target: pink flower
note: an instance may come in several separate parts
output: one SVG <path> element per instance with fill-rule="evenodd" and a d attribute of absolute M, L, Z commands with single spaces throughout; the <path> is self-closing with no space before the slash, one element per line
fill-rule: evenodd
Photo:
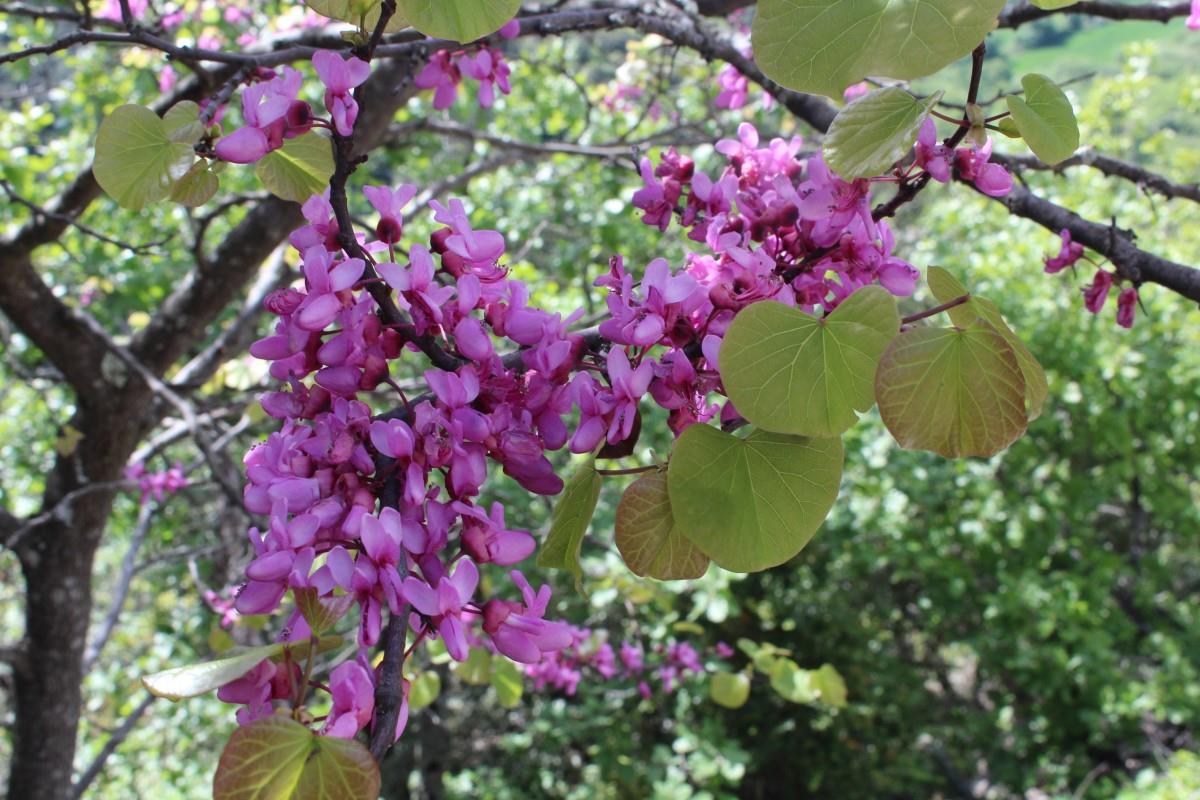
<path fill-rule="evenodd" d="M 1130 286 L 1121 291 L 1118 297 L 1117 314 L 1117 321 L 1120 326 L 1129 329 L 1133 326 L 1136 307 L 1138 302 L 1138 291 L 1136 287 Z"/>
<path fill-rule="evenodd" d="M 384 243 L 391 245 L 399 242 L 403 231 L 403 221 L 402 210 L 417 194 L 417 186 L 405 184 L 394 191 L 385 186 L 364 186 L 363 193 L 381 217 L 375 228 L 377 238 Z"/>
<path fill-rule="evenodd" d="M 435 89 L 433 107 L 438 110 L 450 108 L 456 100 L 458 87 L 462 80 L 462 75 L 456 64 L 452 61 L 450 51 L 440 50 L 433 54 L 429 62 L 414 79 L 414 84 L 418 89 Z"/>
<path fill-rule="evenodd" d="M 845 102 L 850 102 L 869 93 L 870 87 L 866 80 L 849 86 L 844 90 L 843 94 Z"/>
<path fill-rule="evenodd" d="M 475 593 L 479 578 L 478 569 L 470 559 L 463 558 L 451 576 L 440 578 L 435 588 L 424 581 L 413 577 L 406 578 L 403 585 L 404 595 L 419 612 L 432 620 L 443 640 L 449 654 L 457 661 L 466 661 L 469 649 L 461 616 L 465 606 Z"/>
<path fill-rule="evenodd" d="M 1013 184 L 1012 177 L 1003 166 L 989 163 L 992 147 L 990 138 L 981 148 L 961 147 L 956 152 L 957 165 L 964 179 L 972 181 L 978 190 L 991 197 L 1003 197 L 1010 193 Z"/>
<path fill-rule="evenodd" d="M 937 134 L 936 125 L 931 117 L 927 117 L 922 125 L 915 150 L 916 164 L 926 170 L 934 180 L 945 184 L 950 179 L 950 164 L 953 157 L 952 151 L 937 141 Z"/>
<path fill-rule="evenodd" d="M 1109 294 L 1114 278 L 1113 274 L 1102 269 L 1098 269 L 1092 283 L 1084 292 L 1085 306 L 1087 310 L 1094 314 L 1099 312 L 1103 307 Z"/>
<path fill-rule="evenodd" d="M 334 668 L 330 676 L 330 690 L 332 698 L 332 705 L 321 735 L 345 739 L 351 739 L 370 723 L 374 707 L 374 684 L 368 671 L 355 660 L 345 662 Z"/>
<path fill-rule="evenodd" d="M 478 101 L 481 108 L 491 108 L 494 103 L 496 87 L 506 96 L 512 91 L 509 81 L 510 69 L 505 62 L 501 52 L 483 46 L 474 57 L 464 56 L 461 61 L 462 69 L 470 76 L 479 81 Z"/>
<path fill-rule="evenodd" d="M 452 507 L 462 515 L 463 529 L 461 536 L 463 550 L 477 563 L 494 563 L 500 565 L 510 565 L 518 563 L 531 555 L 536 548 L 536 541 L 528 532 L 506 529 L 503 505 L 497 502 L 492 504 L 490 516 L 485 514 L 481 508 L 457 500 Z"/>
<path fill-rule="evenodd" d="M 1192 30 L 1200 30 L 1200 0 L 1192 0 L 1190 10 L 1190 14 L 1186 21 L 1187 27 Z"/>
<path fill-rule="evenodd" d="M 509 575 L 520 589 L 524 604 L 495 599 L 488 602 L 483 609 L 484 629 L 500 652 L 515 661 L 528 664 L 537 664 L 544 653 L 557 651 L 572 644 L 573 637 L 568 626 L 562 623 L 546 621 L 544 617 L 550 597 L 550 586 L 543 585 L 536 594 L 521 572 L 514 569 Z"/>
<path fill-rule="evenodd" d="M 320 78 L 326 87 L 325 105 L 332 117 L 337 132 L 343 136 L 348 136 L 352 134 L 358 111 L 358 106 L 350 91 L 367 80 L 370 74 L 370 64 L 355 57 L 344 59 L 338 54 L 329 50 L 318 50 L 313 57 L 312 62 Z"/>
<path fill-rule="evenodd" d="M 521 31 L 521 24 L 519 19 L 514 18 L 499 29 L 498 34 L 505 39 L 512 39 L 518 37 Z"/>
<path fill-rule="evenodd" d="M 1061 232 L 1061 245 L 1059 253 L 1055 256 L 1044 259 L 1046 273 L 1053 274 L 1073 265 L 1082 258 L 1084 251 L 1083 244 L 1073 242 L 1070 231 L 1064 228 Z"/>

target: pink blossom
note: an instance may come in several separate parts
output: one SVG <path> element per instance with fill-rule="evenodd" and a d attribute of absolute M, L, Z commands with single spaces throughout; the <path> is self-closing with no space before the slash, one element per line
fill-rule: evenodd
<path fill-rule="evenodd" d="M 341 136 L 348 136 L 352 134 L 358 111 L 358 105 L 350 91 L 365 82 L 370 74 L 370 64 L 355 57 L 344 59 L 338 54 L 329 50 L 319 50 L 313 56 L 312 63 L 318 75 L 326 87 L 324 102 L 333 119 L 335 128 Z"/>
<path fill-rule="evenodd" d="M 1117 321 L 1120 326 L 1128 329 L 1133 327 L 1136 308 L 1138 301 L 1138 289 L 1132 285 L 1122 290 L 1118 296 L 1117 313 Z"/>
<path fill-rule="evenodd" d="M 1061 232 L 1061 245 L 1059 253 L 1055 256 L 1044 259 L 1046 273 L 1053 274 L 1073 265 L 1083 257 L 1084 249 L 1083 245 L 1072 241 L 1070 230 L 1064 228 Z"/>
<path fill-rule="evenodd" d="M 1091 285 L 1084 291 L 1085 306 L 1087 310 L 1094 314 L 1099 312 L 1103 307 L 1109 294 L 1114 278 L 1113 274 L 1102 269 L 1098 269 Z"/>
<path fill-rule="evenodd" d="M 571 644 L 573 638 L 566 626 L 560 623 L 546 621 L 544 617 L 550 597 L 550 588 L 544 585 L 535 593 L 521 572 L 514 569 L 509 575 L 521 590 L 523 604 L 494 599 L 486 604 L 483 611 L 484 621 L 483 626 L 500 652 L 517 662 L 537 665 L 544 653 L 557 651 Z"/>
<path fill-rule="evenodd" d="M 463 558 L 449 577 L 442 577 L 434 587 L 424 581 L 414 577 L 405 578 L 403 586 L 405 596 L 417 611 L 431 619 L 442 638 L 449 653 L 455 660 L 465 661 L 468 654 L 468 646 L 461 616 L 465 605 L 475 593 L 479 578 L 478 570 L 472 560 Z"/>

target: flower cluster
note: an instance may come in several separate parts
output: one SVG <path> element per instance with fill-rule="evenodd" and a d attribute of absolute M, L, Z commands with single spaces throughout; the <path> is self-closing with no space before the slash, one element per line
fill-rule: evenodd
<path fill-rule="evenodd" d="M 499 49 L 483 45 L 473 51 L 461 50 L 440 50 L 434 53 L 429 62 L 415 78 L 414 84 L 421 89 L 434 91 L 433 108 L 440 110 L 451 107 L 457 100 L 459 87 L 465 77 L 478 81 L 477 100 L 482 109 L 494 106 L 496 89 L 506 95 L 511 92 L 510 69 Z M 520 34 L 520 22 L 514 19 L 500 29 L 499 35 L 507 40 Z"/>
<path fill-rule="evenodd" d="M 1069 267 L 1073 269 L 1077 262 L 1086 258 L 1083 245 L 1073 241 L 1069 229 L 1064 229 L 1060 232 L 1061 244 L 1058 254 L 1044 258 L 1045 272 L 1049 274 L 1055 274 Z M 1117 277 L 1114 273 L 1097 266 L 1092 283 L 1083 290 L 1085 309 L 1096 315 L 1103 309 Z M 1132 328 L 1139 299 L 1137 286 L 1131 285 L 1120 291 L 1118 296 L 1116 320 L 1119 325 L 1125 328 Z"/>
<path fill-rule="evenodd" d="M 699 652 L 689 643 L 672 640 L 645 648 L 641 642 L 624 640 L 615 651 L 603 635 L 586 628 L 571 627 L 572 643 L 549 655 L 538 663 L 526 666 L 525 673 L 532 679 L 535 690 L 557 692 L 573 697 L 586 676 L 594 680 L 626 682 L 633 684 L 642 698 L 648 700 L 654 695 L 651 680 L 656 679 L 664 694 L 671 694 L 686 677 L 704 675 L 707 671 Z M 728 659 L 735 652 L 721 641 L 715 647 L 711 657 L 717 660 Z"/>
<path fill-rule="evenodd" d="M 167 470 L 156 472 L 148 472 L 142 462 L 128 465 L 124 471 L 124 475 L 127 480 L 137 482 L 140 493 L 140 501 L 143 505 L 152 498 L 161 503 L 167 495 L 172 495 L 190 484 L 184 472 L 182 465 L 177 463 Z"/>
<path fill-rule="evenodd" d="M 935 123 L 931 117 L 925 120 L 920 131 L 915 149 L 915 163 L 939 183 L 946 183 L 950 180 L 952 167 L 956 167 L 963 179 L 971 181 L 980 192 L 992 197 L 1003 197 L 1009 194 L 1013 184 L 1012 177 L 1004 167 L 990 162 L 992 147 L 990 138 L 980 147 L 969 145 L 952 149 L 938 141 Z"/>

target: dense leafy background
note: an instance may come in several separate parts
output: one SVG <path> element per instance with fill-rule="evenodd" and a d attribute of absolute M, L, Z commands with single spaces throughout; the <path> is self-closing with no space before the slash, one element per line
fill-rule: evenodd
<path fill-rule="evenodd" d="M 786 703 L 757 675 L 748 705 L 728 711 L 710 701 L 703 681 L 649 701 L 592 681 L 571 699 L 527 690 L 517 708 L 503 708 L 492 688 L 470 686 L 440 666 L 444 694 L 415 716 L 405 745 L 385 767 L 386 796 L 531 798 L 931 797 L 988 786 L 996 797 L 1183 798 L 1200 789 L 1200 768 L 1190 754 L 1200 713 L 1200 406 L 1200 332 L 1195 311 L 1164 291 L 1145 291 L 1146 312 L 1129 333 L 1083 312 L 1077 294 L 1090 275 L 1042 276 L 1039 260 L 1057 241 L 960 188 L 933 188 L 900 218 L 901 252 L 918 264 L 946 264 L 998 304 L 1048 370 L 1051 399 L 1027 435 L 995 460 L 953 462 L 896 449 L 874 413 L 849 434 L 843 493 L 830 520 L 798 559 L 767 573 L 741 578 L 714 569 L 688 586 L 640 581 L 620 565 L 610 531 L 619 485 L 607 482 L 584 554 L 586 597 L 558 575 L 559 612 L 612 635 L 686 639 L 709 653 L 714 642 L 744 637 L 786 648 L 804 668 L 833 663 L 848 683 L 848 706 L 839 711 Z M 1037 70 L 1070 87 L 1086 142 L 1118 156 L 1155 163 L 1182 181 L 1200 174 L 1200 86 L 1179 69 L 1196 47 L 1179 25 L 1084 23 L 1072 16 L 992 37 L 984 97 Z M 486 113 L 465 102 L 432 118 L 523 141 L 637 142 L 669 129 L 668 140 L 710 141 L 732 132 L 742 114 L 712 112 L 713 72 L 681 55 L 617 35 L 523 46 L 511 96 Z M 199 483 L 165 505 L 142 550 L 127 617 L 87 683 L 79 765 L 90 763 L 111 730 L 142 700 L 134 676 L 263 639 L 252 619 L 227 632 L 199 597 L 198 586 L 221 587 L 236 578 L 247 556 L 243 531 L 212 484 Z M 517 274 L 530 280 L 542 305 L 598 310 L 598 293 L 585 290 L 616 251 L 638 268 L 657 254 L 678 260 L 685 243 L 638 224 L 627 200 L 637 178 L 626 159 L 520 156 L 462 187 L 482 225 L 508 231 Z M 42 203 L 87 161 L 98 121 L 119 103 L 152 101 L 159 62 L 147 54 L 95 48 L 9 66 L 0 94 L 0 171 L 19 194 Z M 64 298 L 99 295 L 89 310 L 126 337 L 186 271 L 197 213 L 161 203 L 135 215 L 104 200 L 93 205 L 83 222 L 135 242 L 161 242 L 140 255 L 74 233 L 39 253 L 40 268 Z M 201 798 L 207 794 L 220 747 L 234 726 L 230 709 L 211 697 L 154 705 L 91 791 L 94 797 Z M 17 514 L 33 512 L 55 443 L 63 444 L 71 400 L 23 339 L 4 329 L 0 381 L 0 499 Z M 1165 256 L 1193 264 L 1200 250 L 1196 211 L 1076 169 L 1067 180 L 1031 175 L 1038 188 L 1095 220 L 1115 215 Z M 371 181 L 433 185 L 502 152 L 487 143 L 403 126 L 431 114 L 425 98 L 402 113 L 394 145 L 364 168 Z M 207 403 L 245 409 L 247 445 L 267 430 L 253 408 L 264 370 L 249 357 L 231 362 L 203 391 Z M 136 496 L 119 502 L 96 570 L 100 614 L 137 518 Z M 21 627 L 16 560 L 0 554 L 0 640 L 15 640 Z M 494 485 L 519 524 L 544 530 L 550 509 L 501 478 Z M 652 90 L 625 110 L 610 111 L 600 103 L 623 64 Z M 649 417 L 639 451 L 644 461 L 669 449 L 663 420 Z M 250 170 L 229 169 L 222 177 L 222 196 L 259 191 Z M 48 30 L 12 18 L 0 23 L 0 39 L 47 38 Z M 747 108 L 763 132 L 793 132 L 791 119 Z M 210 243 L 239 218 L 237 209 L 213 225 Z M 956 67 L 936 79 L 939 87 L 962 87 Z M 3 225 L 20 224 L 27 211 L 8 204 Z M 163 455 L 160 466 L 193 456 L 183 449 Z M 0 731 L 0 763 L 10 744 Z"/>

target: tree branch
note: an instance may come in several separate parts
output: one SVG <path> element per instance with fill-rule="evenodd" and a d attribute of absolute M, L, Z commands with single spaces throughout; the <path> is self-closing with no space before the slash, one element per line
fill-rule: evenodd
<path fill-rule="evenodd" d="M 1005 156 L 1006 161 L 1016 168 L 1060 173 L 1066 169 L 1078 166 L 1090 167 L 1110 177 L 1120 178 L 1134 183 L 1147 192 L 1154 192 L 1170 199 L 1186 199 L 1200 204 L 1200 183 L 1181 184 L 1130 162 L 1100 154 L 1093 150 L 1087 149 L 1053 166 L 1046 164 L 1033 155 Z"/>
<path fill-rule="evenodd" d="M 71 790 L 73 798 L 81 798 L 89 787 L 100 774 L 107 760 L 128 737 L 132 732 L 140 719 L 156 699 L 153 695 L 148 694 L 141 702 L 122 722 L 120 726 L 109 738 L 95 759 L 80 776 L 73 785 Z"/>

